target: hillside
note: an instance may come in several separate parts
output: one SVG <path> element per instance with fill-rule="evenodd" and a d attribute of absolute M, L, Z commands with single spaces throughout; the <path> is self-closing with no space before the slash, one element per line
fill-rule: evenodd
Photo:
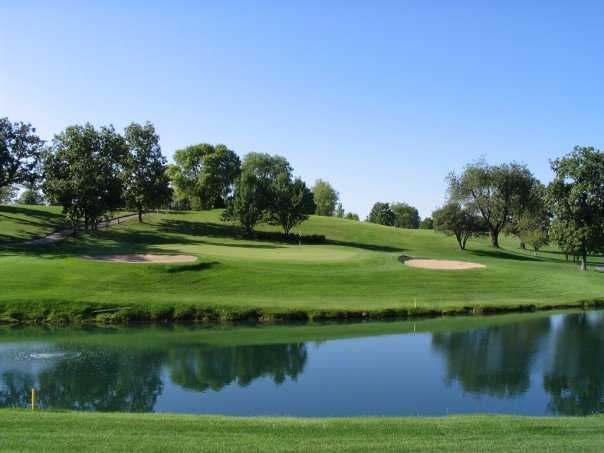
<path fill-rule="evenodd" d="M 65 219 L 61 212 L 61 207 L 55 206 L 50 207 L 29 205 L 0 205 L 0 245 L 3 243 L 24 241 L 49 234 L 65 225 Z"/>
<path fill-rule="evenodd" d="M 88 235 L 45 246 L 6 245 L 0 253 L 0 274 L 11 277 L 0 280 L 0 314 L 6 320 L 40 320 L 54 321 L 99 318 L 110 321 L 127 320 L 210 320 L 359 317 L 381 317 L 414 314 L 460 313 L 579 305 L 604 301 L 604 275 L 593 271 L 581 273 L 557 251 L 550 250 L 535 257 L 529 252 L 520 250 L 515 240 L 503 237 L 503 250 L 492 250 L 484 240 L 471 240 L 467 251 L 459 251 L 453 238 L 428 230 L 404 230 L 335 218 L 311 217 L 296 233 L 326 235 L 325 244 L 287 244 L 273 241 L 243 239 L 238 227 L 220 222 L 220 210 L 198 212 L 177 212 L 146 215 L 144 223 L 130 222 Z M 176 265 L 113 263 L 90 260 L 83 256 L 141 252 L 195 255 L 196 263 Z M 486 265 L 482 270 L 444 271 L 410 268 L 399 261 L 401 255 L 417 257 L 469 261 Z M 263 226 L 262 231 L 275 231 L 271 226 Z"/>

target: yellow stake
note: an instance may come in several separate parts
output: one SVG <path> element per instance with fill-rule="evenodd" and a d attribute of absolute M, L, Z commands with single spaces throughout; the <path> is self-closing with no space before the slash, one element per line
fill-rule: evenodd
<path fill-rule="evenodd" d="M 35 388 L 32 388 L 31 393 L 31 408 L 33 412 L 35 409 L 36 396 L 36 392 Z"/>

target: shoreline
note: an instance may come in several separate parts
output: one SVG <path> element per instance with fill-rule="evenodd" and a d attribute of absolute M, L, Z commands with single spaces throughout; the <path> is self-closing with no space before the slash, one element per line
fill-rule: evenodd
<path fill-rule="evenodd" d="M 156 324 L 160 323 L 218 325 L 235 322 L 248 322 L 274 324 L 294 322 L 298 324 L 328 321 L 364 321 L 428 319 L 442 317 L 464 317 L 518 313 L 544 312 L 557 310 L 578 309 L 587 310 L 604 308 L 604 298 L 565 303 L 545 304 L 475 305 L 438 308 L 397 308 L 377 310 L 296 310 L 274 311 L 263 309 L 238 310 L 225 306 L 156 306 L 154 311 L 143 307 L 117 307 L 104 304 L 94 304 L 82 303 L 82 308 L 73 307 L 66 309 L 60 306 L 69 302 L 58 302 L 59 307 L 45 304 L 44 308 L 37 304 L 20 303 L 16 306 L 0 307 L 0 324 L 11 325 L 131 324 Z"/>

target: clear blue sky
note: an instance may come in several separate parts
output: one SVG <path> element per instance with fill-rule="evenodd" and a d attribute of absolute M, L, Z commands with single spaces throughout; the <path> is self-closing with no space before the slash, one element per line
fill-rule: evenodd
<path fill-rule="evenodd" d="M 527 164 L 544 182 L 550 178 L 548 160 L 570 151 L 575 144 L 601 146 L 604 121 L 604 2 L 508 1 L 246 1 L 187 2 L 171 1 L 4 1 L 0 15 L 0 116 L 31 122 L 45 139 L 73 123 L 114 124 L 120 131 L 129 121 L 152 121 L 158 130 L 165 155 L 171 156 L 175 149 L 199 142 L 224 143 L 241 155 L 253 151 L 282 154 L 290 160 L 296 173 L 312 184 L 316 178 L 328 179 L 340 193 L 345 208 L 365 216 L 375 201 L 405 201 L 417 206 L 424 217 L 444 200 L 446 174 L 482 156 L 492 163 L 515 160 Z"/>

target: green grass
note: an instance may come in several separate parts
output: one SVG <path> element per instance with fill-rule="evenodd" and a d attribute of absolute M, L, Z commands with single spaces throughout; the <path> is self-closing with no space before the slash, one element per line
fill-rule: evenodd
<path fill-rule="evenodd" d="M 231 417 L 146 414 L 31 412 L 0 409 L 0 450 L 14 452 L 56 451 L 61 452 L 81 451 L 94 452 L 117 451 L 171 452 L 198 451 L 233 452 L 248 451 L 329 452 L 398 451 L 447 452 L 499 452 L 516 451 L 549 452 L 587 451 L 600 452 L 604 443 L 604 416 L 581 418 L 542 418 L 480 415 L 431 418 L 359 418 L 337 419 L 263 418 L 235 418 Z"/>
<path fill-rule="evenodd" d="M 536 257 L 529 252 L 520 250 L 515 240 L 503 237 L 501 250 L 490 249 L 485 239 L 470 241 L 468 251 L 459 251 L 454 239 L 432 231 L 399 229 L 333 218 L 311 217 L 296 233 L 325 235 L 328 241 L 322 245 L 296 244 L 244 239 L 238 227 L 220 222 L 220 211 L 150 214 L 142 225 L 132 221 L 97 233 L 46 246 L 7 245 L 0 253 L 0 275 L 10 277 L 0 280 L 0 317 L 6 320 L 40 320 L 53 321 L 91 319 L 110 321 L 131 320 L 209 320 L 374 317 L 528 309 L 583 305 L 604 302 L 604 274 L 593 271 L 581 273 L 556 250 L 550 249 Z M 121 263 L 105 263 L 82 259 L 83 255 L 134 252 L 191 254 L 198 257 L 198 263 L 185 265 L 137 265 Z M 415 269 L 404 265 L 398 259 L 402 254 L 416 257 L 464 260 L 485 264 L 487 268 L 465 271 L 442 271 Z M 114 308 L 111 312 L 95 312 L 101 308 Z M 274 227 L 262 226 L 262 231 L 274 231 Z M 603 262 L 600 257 L 591 262 Z"/>
<path fill-rule="evenodd" d="M 55 207 L 20 205 L 16 205 L 10 206 L 0 205 L 0 246 L 4 243 L 23 241 L 29 240 L 49 234 L 58 229 L 65 226 L 66 222 L 60 207 Z"/>

